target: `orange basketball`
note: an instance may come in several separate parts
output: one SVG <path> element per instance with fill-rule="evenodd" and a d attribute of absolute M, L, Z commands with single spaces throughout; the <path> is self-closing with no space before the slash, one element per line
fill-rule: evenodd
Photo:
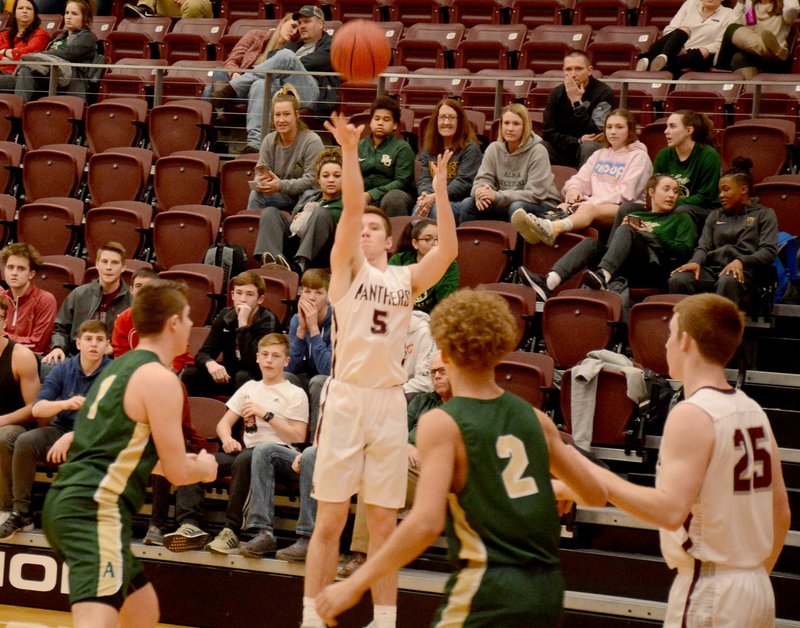
<path fill-rule="evenodd" d="M 372 22 L 360 19 L 349 21 L 339 28 L 334 35 L 331 47 L 331 62 L 334 69 L 342 75 L 346 81 L 366 81 L 374 78 L 386 69 L 389 64 L 391 56 L 391 50 L 384 32 Z"/>

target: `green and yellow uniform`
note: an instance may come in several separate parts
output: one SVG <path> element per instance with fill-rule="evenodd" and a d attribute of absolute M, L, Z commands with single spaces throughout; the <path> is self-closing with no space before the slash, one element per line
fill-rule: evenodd
<path fill-rule="evenodd" d="M 531 406 L 518 397 L 506 392 L 492 400 L 455 397 L 441 407 L 458 425 L 466 449 L 467 481 L 460 493 L 448 495 L 448 517 L 446 527 L 450 558 L 458 568 L 449 580 L 445 590 L 446 600 L 434 618 L 433 626 L 493 626 L 534 628 L 556 625 L 562 612 L 564 587 L 557 556 L 560 528 L 550 479 L 548 450 L 544 434 Z"/>
<path fill-rule="evenodd" d="M 148 423 L 135 423 L 124 411 L 124 397 L 128 381 L 136 370 L 147 363 L 160 361 L 154 352 L 135 349 L 116 360 L 96 379 L 75 422 L 75 435 L 67 462 L 60 467 L 58 476 L 47 494 L 43 516 L 44 530 L 51 546 L 69 565 L 70 602 L 101 600 L 119 609 L 128 594 L 146 584 L 143 569 L 130 550 L 133 516 L 143 503 L 151 472 L 158 459 Z"/>

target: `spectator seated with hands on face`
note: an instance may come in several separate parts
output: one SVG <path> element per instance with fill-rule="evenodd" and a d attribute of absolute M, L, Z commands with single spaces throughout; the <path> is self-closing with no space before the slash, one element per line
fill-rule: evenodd
<path fill-rule="evenodd" d="M 279 324 L 274 314 L 262 306 L 266 289 L 263 279 L 252 271 L 245 271 L 232 279 L 232 297 L 233 305 L 225 308 L 214 318 L 208 337 L 195 357 L 195 365 L 186 367 L 180 375 L 190 396 L 230 395 L 246 381 L 258 378 L 257 349 L 259 339 L 265 335 L 279 331 Z M 224 361 L 220 364 L 217 359 L 221 353 Z"/>

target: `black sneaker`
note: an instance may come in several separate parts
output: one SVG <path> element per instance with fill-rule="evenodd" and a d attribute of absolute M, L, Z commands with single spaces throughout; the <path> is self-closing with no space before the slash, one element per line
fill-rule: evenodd
<path fill-rule="evenodd" d="M 21 514 L 17 511 L 13 511 L 9 517 L 0 527 L 0 540 L 4 541 L 9 539 L 19 532 L 29 532 L 33 530 L 34 526 L 32 518 L 30 516 Z"/>
<path fill-rule="evenodd" d="M 129 14 L 134 17 L 147 18 L 152 17 L 156 17 L 156 13 L 147 5 L 141 4 L 126 3 L 124 6 L 125 11 Z"/>
<path fill-rule="evenodd" d="M 594 290 L 607 290 L 607 283 L 601 270 L 598 269 L 597 271 L 587 270 L 584 273 L 582 279 L 582 284 Z"/>
<path fill-rule="evenodd" d="M 539 274 L 528 271 L 524 266 L 520 266 L 518 270 L 519 277 L 524 281 L 522 282 L 533 288 L 540 300 L 544 302 L 552 296 L 552 291 L 547 286 L 545 277 Z"/>
<path fill-rule="evenodd" d="M 255 537 L 241 547 L 241 554 L 245 556 L 259 558 L 264 556 L 277 550 L 277 542 L 272 532 L 266 529 L 261 529 Z"/>

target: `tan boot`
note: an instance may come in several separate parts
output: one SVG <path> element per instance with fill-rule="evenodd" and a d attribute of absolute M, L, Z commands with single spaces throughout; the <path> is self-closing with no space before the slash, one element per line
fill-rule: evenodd
<path fill-rule="evenodd" d="M 739 68 L 735 71 L 739 73 L 744 77 L 745 80 L 752 80 L 759 72 L 758 68 L 751 66 Z"/>
<path fill-rule="evenodd" d="M 772 55 L 783 61 L 787 59 L 789 52 L 787 47 L 779 42 L 775 34 L 770 31 L 765 30 L 761 31 L 760 36 L 764 44 Z"/>

